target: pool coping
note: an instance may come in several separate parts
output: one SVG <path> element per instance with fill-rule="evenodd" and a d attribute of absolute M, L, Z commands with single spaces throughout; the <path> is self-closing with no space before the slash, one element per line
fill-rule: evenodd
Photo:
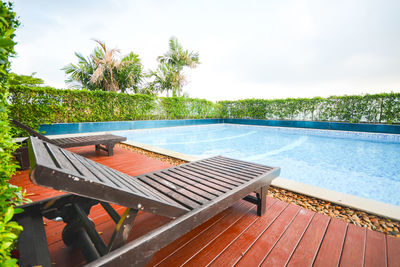
<path fill-rule="evenodd" d="M 317 198 L 323 200 L 363 211 L 380 216 L 400 221 L 400 206 L 395 205 L 352 195 L 315 186 L 299 182 L 282 177 L 278 177 L 272 181 L 271 185 L 294 192 Z M 162 148 L 133 141 L 128 140 L 120 143 L 133 146 L 156 153 L 186 161 L 193 161 L 198 160 L 201 158 L 169 150 Z M 106 131 L 108 132 L 92 132 L 72 134 L 56 135 L 45 135 L 50 139 L 54 138 L 73 137 L 87 135 L 94 135 L 109 134 L 113 132 Z"/>

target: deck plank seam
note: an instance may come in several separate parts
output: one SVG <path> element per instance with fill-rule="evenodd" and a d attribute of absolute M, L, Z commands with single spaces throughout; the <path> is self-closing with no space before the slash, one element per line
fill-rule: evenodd
<path fill-rule="evenodd" d="M 207 267 L 209 266 L 221 255 L 239 238 L 252 226 L 259 220 L 260 220 L 261 217 L 258 216 L 254 222 L 253 222 L 245 229 L 231 242 L 220 252 L 206 265 Z M 276 203 L 278 203 L 277 199 L 273 199 L 276 200 L 267 208 L 269 209 L 273 207 Z"/>
<path fill-rule="evenodd" d="M 251 223 L 244 229 L 234 238 L 230 241 L 222 251 L 223 251 L 232 244 L 250 227 L 259 220 L 259 216 L 254 216 L 252 219 Z M 216 240 L 214 240 L 208 244 L 203 247 L 201 251 L 195 255 L 192 256 L 190 260 L 189 258 L 183 265 L 187 265 L 188 262 L 189 266 L 191 266 L 190 262 L 192 259 L 207 247 L 209 247 L 209 244 L 210 244 Z M 227 231 L 234 226 L 237 222 L 246 216 L 246 215 L 242 217 L 236 222 L 232 225 L 227 228 L 225 232 Z M 208 266 L 214 259 L 215 258 L 219 256 L 220 254 L 219 252 L 218 255 L 213 258 L 210 261 L 206 266 Z M 253 207 L 252 209 L 247 212 L 254 211 L 256 214 L 256 207 Z"/>
<path fill-rule="evenodd" d="M 312 221 L 317 213 L 314 213 L 311 218 L 310 218 L 299 239 L 295 245 L 293 249 L 284 266 L 286 267 L 289 263 L 292 257 L 298 246 L 303 238 L 309 227 Z"/>
<path fill-rule="evenodd" d="M 344 237 L 342 241 L 341 249 L 339 255 L 338 264 L 337 262 L 337 267 L 341 266 L 340 265 L 340 264 L 342 257 L 345 243 L 347 236 L 349 225 L 350 224 L 346 223 L 346 228 L 344 233 Z"/>
<path fill-rule="evenodd" d="M 324 233 L 321 238 L 320 242 L 315 252 L 314 257 L 313 257 L 311 266 L 314 266 L 316 260 L 319 252 L 321 248 L 323 241 L 324 240 L 328 229 L 332 221 L 332 218 L 329 218 L 329 220 L 327 224 L 326 225 Z"/>
<path fill-rule="evenodd" d="M 267 258 L 272 251 L 276 245 L 280 240 L 292 224 L 294 220 L 295 220 L 302 208 L 299 208 L 296 213 L 291 220 L 283 230 L 280 234 L 278 238 L 276 239 L 274 243 L 268 251 L 264 257 L 261 261 L 258 266 L 261 266 L 263 263 Z"/>
<path fill-rule="evenodd" d="M 222 231 L 220 232 L 206 244 L 200 249 L 194 253 L 191 257 L 184 262 L 181 266 L 183 266 L 199 253 L 202 251 L 210 244 L 215 240 L 229 229 L 247 214 L 247 213 L 253 209 L 255 210 L 257 208 L 255 207 L 249 203 L 244 203 L 244 206 L 247 206 L 247 209 L 238 216 L 239 217 L 235 220 Z"/>
<path fill-rule="evenodd" d="M 223 216 L 224 217 L 219 218 L 216 222 L 212 223 L 210 226 L 205 229 L 189 240 L 184 244 L 176 249 L 161 261 L 155 264 L 154 267 L 156 267 L 163 263 L 166 260 L 177 253 L 188 244 L 197 238 L 202 234 L 209 230 L 209 229 L 215 225 L 227 216 L 230 214 L 228 213 Z M 244 203 L 244 202 L 240 203 L 239 202 L 239 207 L 240 207 L 245 204 Z"/>
<path fill-rule="evenodd" d="M 235 266 L 253 246 L 258 239 L 262 236 L 275 221 L 289 206 L 290 204 L 288 203 L 284 203 L 286 204 L 284 208 L 276 215 L 266 227 L 258 236 L 249 246 L 236 261 L 233 265 Z"/>
<path fill-rule="evenodd" d="M 384 234 L 385 242 L 385 263 L 386 267 L 388 267 L 388 253 L 387 240 L 387 236 L 388 235 Z"/>
<path fill-rule="evenodd" d="M 367 234 L 367 230 L 365 227 L 364 232 L 364 238 L 363 251 L 362 262 L 362 266 L 365 266 L 366 252 Z"/>

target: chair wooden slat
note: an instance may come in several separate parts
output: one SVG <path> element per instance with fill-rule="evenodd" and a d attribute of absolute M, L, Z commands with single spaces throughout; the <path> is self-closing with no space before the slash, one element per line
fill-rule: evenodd
<path fill-rule="evenodd" d="M 266 171 L 263 171 L 258 168 L 254 167 L 244 167 L 243 165 L 239 165 L 237 162 L 236 164 L 232 162 L 222 161 L 217 158 L 212 158 L 208 159 L 205 159 L 204 162 L 206 163 L 210 163 L 214 165 L 214 164 L 223 168 L 227 168 L 227 169 L 235 171 L 240 173 L 244 173 L 249 175 L 252 177 L 262 174 L 262 173 Z"/>
<path fill-rule="evenodd" d="M 193 187 L 194 188 L 198 190 L 201 190 L 202 194 L 203 195 L 209 199 L 212 199 L 217 196 L 221 195 L 221 192 L 220 192 L 202 184 L 203 183 L 196 182 L 186 177 L 176 173 L 169 171 L 161 171 L 161 173 L 166 175 L 166 179 L 171 179 L 169 180 L 174 181 L 179 184 L 182 184 L 182 186 L 186 186 L 189 188 Z"/>
<path fill-rule="evenodd" d="M 177 202 L 189 209 L 192 210 L 197 207 L 201 205 L 200 204 L 188 198 L 187 198 L 181 193 L 175 191 L 169 187 L 163 184 L 158 182 L 156 178 L 154 180 L 152 176 L 146 176 L 148 175 L 144 176 L 138 177 L 141 181 L 152 187 L 153 189 L 158 191 L 168 196 L 173 199 Z"/>
<path fill-rule="evenodd" d="M 33 166 L 30 177 L 34 183 L 71 193 L 68 198 L 62 198 L 35 205 L 38 211 L 49 212 L 42 209 L 52 203 L 49 207 L 51 213 L 56 210 L 63 213 L 62 217 L 71 216 L 70 207 L 79 212 L 76 219 L 83 223 L 84 231 L 77 242 L 85 242 L 85 255 L 89 261 L 101 257 L 88 265 L 95 266 L 103 265 L 112 266 L 119 265 L 123 266 L 133 264 L 143 266 L 147 263 L 153 253 L 230 206 L 236 201 L 243 199 L 257 205 L 257 214 L 262 215 L 266 210 L 266 190 L 272 179 L 279 175 L 279 168 L 260 167 L 259 165 L 221 157 L 216 157 L 189 163 L 178 166 L 133 177 L 31 136 L 29 141 L 30 153 L 33 157 Z M 105 246 L 87 217 L 91 207 L 99 203 L 106 202 L 121 205 L 133 210 L 131 216 L 141 210 L 172 218 L 170 222 L 163 226 L 114 250 L 109 254 L 101 248 Z M 117 240 L 121 237 L 129 235 L 125 230 L 132 228 L 134 217 L 122 223 L 122 228 L 117 226 L 116 231 Z M 68 141 L 80 142 L 84 138 L 73 138 Z M 257 198 L 248 198 L 252 192 L 257 192 Z M 71 219 L 66 228 L 71 227 L 76 220 Z M 75 230 L 65 236 L 72 235 L 75 240 Z M 92 141 L 97 138 L 91 137 L 84 141 Z M 56 212 L 53 216 L 58 216 Z"/>
<path fill-rule="evenodd" d="M 186 197 L 191 199 L 201 204 L 203 204 L 211 199 L 206 197 L 202 196 L 201 192 L 196 187 L 183 183 L 178 180 L 161 173 L 157 172 L 151 175 L 151 179 L 152 178 L 158 182 L 163 184 L 172 189 L 182 194 Z"/>
<path fill-rule="evenodd" d="M 231 184 L 235 186 L 237 186 L 244 183 L 245 181 L 237 179 L 237 178 L 229 176 L 219 171 L 211 169 L 206 166 L 202 166 L 196 163 L 192 165 L 191 164 L 190 169 L 195 170 L 198 172 L 205 174 L 225 182 Z"/>
<path fill-rule="evenodd" d="M 204 172 L 198 171 L 197 169 L 193 168 L 188 168 L 185 166 L 183 166 L 178 170 L 190 175 L 192 176 L 190 177 L 196 177 L 201 179 L 207 182 L 214 183 L 214 184 L 222 187 L 228 189 L 228 191 L 234 188 L 238 184 L 232 184 L 228 181 L 221 179 L 218 177 L 213 176 Z"/>
<path fill-rule="evenodd" d="M 222 166 L 218 163 L 214 162 L 202 162 L 198 164 L 200 164 L 205 167 L 208 167 L 213 169 L 214 170 L 224 174 L 227 175 L 231 176 L 238 179 L 242 181 L 247 181 L 258 175 L 251 174 L 246 171 L 244 172 L 235 170 L 235 169 L 226 166 Z"/>
<path fill-rule="evenodd" d="M 188 180 L 194 182 L 199 186 L 203 185 L 206 189 L 209 192 L 213 194 L 220 195 L 228 191 L 228 189 L 219 185 L 215 183 L 210 182 L 204 179 L 202 179 L 194 175 L 187 173 L 184 172 L 180 169 L 172 169 L 168 171 L 170 172 L 180 176 L 183 177 Z"/>

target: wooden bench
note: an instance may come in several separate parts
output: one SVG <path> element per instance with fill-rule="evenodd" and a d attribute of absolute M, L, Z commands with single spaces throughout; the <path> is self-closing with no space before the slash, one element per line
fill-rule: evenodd
<path fill-rule="evenodd" d="M 42 140 L 60 147 L 64 148 L 84 146 L 94 145 L 96 150 L 103 150 L 107 152 L 109 157 L 113 155 L 113 149 L 116 144 L 127 140 L 127 137 L 118 136 L 110 134 L 97 135 L 83 136 L 72 137 L 58 138 L 50 139 L 36 131 L 18 121 L 14 119 L 12 119 L 13 124 L 27 132 L 31 135 L 37 137 Z M 21 169 L 28 169 L 29 165 L 28 150 L 25 144 L 16 151 L 15 156 L 20 163 Z"/>
<path fill-rule="evenodd" d="M 265 213 L 267 189 L 272 180 L 279 175 L 280 169 L 218 156 L 134 177 L 125 174 L 31 136 L 29 144 L 31 167 L 30 180 L 36 184 L 67 192 L 73 194 L 42 202 L 38 204 L 41 208 L 32 209 L 49 219 L 61 217 L 67 224 L 63 232 L 63 240 L 68 245 L 81 248 L 90 266 L 145 265 L 155 252 L 224 210 L 240 199 L 244 199 L 257 205 L 257 211 L 260 216 Z M 139 210 L 173 218 L 171 222 L 137 239 L 125 244 L 128 235 Z M 100 203 L 117 225 L 112 239 L 107 246 L 98 235 L 95 227 L 87 217 L 92 206 Z M 116 214 L 108 203 L 113 203 L 128 207 L 123 216 Z M 25 212 L 19 216 L 37 217 L 37 212 Z M 256 191 L 256 197 L 248 195 Z M 20 247 L 27 241 L 22 240 Z"/>

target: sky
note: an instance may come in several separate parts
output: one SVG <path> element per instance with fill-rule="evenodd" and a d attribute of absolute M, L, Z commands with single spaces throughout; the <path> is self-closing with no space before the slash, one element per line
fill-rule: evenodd
<path fill-rule="evenodd" d="M 71 0 L 67 1 L 41 0 L 14 0 L 14 8 L 22 25 L 16 30 L 17 56 L 12 61 L 12 71 L 21 74 L 30 74 L 34 72 L 50 86 L 67 89 L 65 73 L 60 69 L 65 65 L 77 62 L 74 51 L 89 57 L 96 45 L 93 39 L 103 40 L 108 47 L 120 49 L 122 56 L 132 52 L 139 55 L 146 70 L 155 69 L 158 63 L 156 58 L 168 51 L 168 41 L 171 36 L 175 36 L 184 48 L 199 53 L 201 63 L 197 68 L 185 70 L 188 83 L 182 88 L 190 97 L 203 98 L 214 101 L 253 98 L 274 99 L 339 95 L 370 94 L 385 92 L 400 92 L 400 1 L 396 0 L 300 0 L 228 1 L 140 0 Z"/>

